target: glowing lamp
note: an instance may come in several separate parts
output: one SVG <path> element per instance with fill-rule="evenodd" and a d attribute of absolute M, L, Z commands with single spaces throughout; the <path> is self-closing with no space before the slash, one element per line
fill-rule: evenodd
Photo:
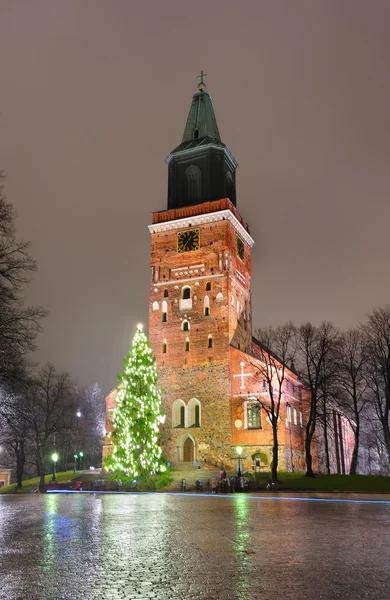
<path fill-rule="evenodd" d="M 137 325 L 137 330 L 142 332 L 143 330 L 143 326 L 141 323 Z"/>

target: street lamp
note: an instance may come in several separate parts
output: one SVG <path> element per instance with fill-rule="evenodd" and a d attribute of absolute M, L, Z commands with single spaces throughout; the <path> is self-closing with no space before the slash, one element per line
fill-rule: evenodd
<path fill-rule="evenodd" d="M 83 455 L 84 457 L 83 451 L 81 451 L 79 452 L 80 462 L 80 470 L 82 470 L 83 464 Z"/>
<path fill-rule="evenodd" d="M 79 410 L 77 410 L 76 415 L 79 419 L 81 416 L 81 411 Z"/>
<path fill-rule="evenodd" d="M 76 472 L 77 466 L 77 461 L 78 455 L 76 454 L 74 454 L 74 472 Z"/>
<path fill-rule="evenodd" d="M 238 472 L 237 476 L 240 477 L 241 477 L 241 462 L 242 447 L 240 446 L 239 445 L 236 449 L 236 450 L 238 457 Z"/>
<path fill-rule="evenodd" d="M 55 452 L 54 452 L 51 457 L 53 461 L 53 469 L 52 482 L 56 482 L 56 464 L 58 460 L 58 454 Z"/>

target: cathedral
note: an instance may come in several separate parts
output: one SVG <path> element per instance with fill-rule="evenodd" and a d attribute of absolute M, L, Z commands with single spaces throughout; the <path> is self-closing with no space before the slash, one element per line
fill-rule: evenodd
<path fill-rule="evenodd" d="M 165 423 L 162 427 L 162 443 L 165 459 L 172 463 L 200 461 L 223 468 L 235 468 L 237 464 L 237 446 L 243 451 L 239 459 L 244 470 L 269 470 L 272 457 L 272 427 L 260 402 L 266 402 L 269 387 L 259 374 L 262 351 L 261 343 L 252 337 L 252 304 L 251 289 L 253 240 L 249 226 L 237 210 L 236 179 L 237 161 L 221 139 L 211 99 L 201 74 L 197 92 L 193 96 L 182 141 L 168 156 L 168 190 L 167 209 L 152 213 L 152 222 L 149 226 L 150 238 L 149 342 L 156 358 L 160 386 L 164 391 Z M 279 470 L 305 470 L 304 449 L 304 429 L 307 394 L 292 368 L 286 368 L 278 429 L 279 445 Z M 106 397 L 108 432 L 110 413 L 115 405 L 116 389 Z M 111 450 L 107 437 L 103 451 L 103 459 Z"/>

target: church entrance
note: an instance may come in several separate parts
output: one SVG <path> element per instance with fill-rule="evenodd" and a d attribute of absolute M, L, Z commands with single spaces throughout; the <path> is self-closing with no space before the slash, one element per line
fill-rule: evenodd
<path fill-rule="evenodd" d="M 183 446 L 183 461 L 186 462 L 192 462 L 195 460 L 194 451 L 194 444 L 191 438 L 187 438 L 184 443 Z"/>

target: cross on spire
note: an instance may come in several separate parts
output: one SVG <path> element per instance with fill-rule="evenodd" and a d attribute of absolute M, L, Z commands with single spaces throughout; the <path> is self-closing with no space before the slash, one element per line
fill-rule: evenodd
<path fill-rule="evenodd" d="M 196 78 L 200 79 L 200 83 L 204 83 L 203 79 L 208 75 L 204 73 L 202 69 L 201 72 L 201 74 Z"/>
<path fill-rule="evenodd" d="M 202 71 L 202 69 L 201 74 L 196 78 L 201 81 L 200 82 L 198 85 L 198 89 L 202 92 L 206 89 L 206 85 L 204 81 L 204 78 L 208 75 Z"/>
<path fill-rule="evenodd" d="M 244 378 L 248 376 L 252 376 L 252 373 L 244 373 L 245 365 L 244 361 L 240 363 L 241 369 L 241 373 L 239 374 L 234 374 L 233 376 L 234 378 L 239 377 L 241 378 L 241 384 L 240 389 L 245 388 Z"/>

